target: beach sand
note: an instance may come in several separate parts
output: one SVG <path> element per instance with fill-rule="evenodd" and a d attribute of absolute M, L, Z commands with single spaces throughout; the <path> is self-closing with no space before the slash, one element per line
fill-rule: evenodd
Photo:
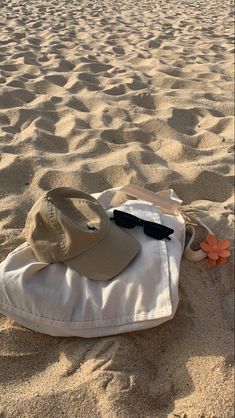
<path fill-rule="evenodd" d="M 61 185 L 79 188 L 91 193 L 130 182 L 145 186 L 154 192 L 172 187 L 184 202 L 200 209 L 199 216 L 220 238 L 233 238 L 233 131 L 232 2 L 213 0 L 126 0 L 77 1 L 73 0 L 0 1 L 0 153 L 0 260 L 24 241 L 23 230 L 27 212 L 44 191 Z M 233 417 L 233 302 L 231 261 L 224 267 L 210 268 L 206 261 L 195 263 L 182 260 L 180 279 L 180 303 L 175 318 L 159 327 L 145 331 L 97 339 L 55 338 L 33 332 L 0 315 L 0 418 L 32 418 L 165 418 L 216 418 Z"/>

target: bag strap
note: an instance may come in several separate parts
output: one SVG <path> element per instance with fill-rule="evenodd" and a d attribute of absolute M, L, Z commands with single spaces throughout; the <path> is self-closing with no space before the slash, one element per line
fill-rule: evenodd
<path fill-rule="evenodd" d="M 147 201 L 154 204 L 155 206 L 160 208 L 162 212 L 174 215 L 179 215 L 182 202 L 175 194 L 172 189 L 161 191 L 156 193 L 136 185 L 129 184 L 122 187 L 120 191 L 124 191 L 127 194 L 142 200 Z"/>
<path fill-rule="evenodd" d="M 111 207 L 112 201 L 117 192 L 121 191 L 127 194 L 140 200 L 146 201 L 151 203 L 160 208 L 160 210 L 164 213 L 175 215 L 180 215 L 180 208 L 182 204 L 182 200 L 179 199 L 172 189 L 161 191 L 156 193 L 139 186 L 135 185 L 128 184 L 123 186 L 114 188 L 107 190 L 102 193 L 93 194 L 93 196 L 97 198 L 102 206 L 106 210 Z"/>

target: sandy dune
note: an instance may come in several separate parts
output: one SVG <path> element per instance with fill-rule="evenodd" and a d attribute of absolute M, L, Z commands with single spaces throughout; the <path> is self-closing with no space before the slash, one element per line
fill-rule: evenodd
<path fill-rule="evenodd" d="M 77 187 L 90 193 L 130 182 L 143 185 L 154 191 L 172 187 L 184 201 L 200 209 L 200 218 L 220 236 L 232 239 L 233 201 L 233 131 L 232 2 L 215 0 L 102 0 L 96 1 L 76 0 L 0 0 L 0 247 L 0 261 L 24 239 L 22 232 L 28 210 L 44 190 L 61 185 Z M 233 348 L 233 326 L 232 263 L 223 268 L 210 269 L 205 262 L 194 264 L 183 260 L 180 284 L 180 305 L 175 319 L 153 330 L 94 340 L 52 338 L 29 331 L 0 315 L 0 418 L 65 418 L 155 418 L 159 417 L 220 418 L 233 416 L 232 376 Z"/>

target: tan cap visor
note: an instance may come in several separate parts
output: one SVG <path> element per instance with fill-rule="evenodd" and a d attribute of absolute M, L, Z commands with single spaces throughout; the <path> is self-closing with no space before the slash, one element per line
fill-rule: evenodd
<path fill-rule="evenodd" d="M 63 262 L 80 274 L 94 280 L 105 280 L 114 277 L 124 270 L 133 258 L 134 259 L 140 249 L 140 245 L 138 241 L 133 238 L 126 232 L 125 232 L 114 224 L 112 224 L 110 231 L 107 236 L 96 245 L 96 246 L 82 254 L 72 259 Z"/>

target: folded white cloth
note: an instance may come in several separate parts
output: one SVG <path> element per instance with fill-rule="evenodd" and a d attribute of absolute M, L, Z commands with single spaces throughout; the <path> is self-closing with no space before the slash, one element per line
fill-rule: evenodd
<path fill-rule="evenodd" d="M 163 214 L 151 203 L 138 200 L 129 200 L 116 208 L 146 220 L 161 223 L 175 230 L 170 241 L 153 239 L 145 235 L 142 227 L 136 227 L 127 231 L 141 243 L 141 249 L 138 255 L 123 272 L 111 280 L 97 282 L 81 276 L 63 263 L 48 264 L 37 261 L 30 247 L 25 243 L 12 252 L 8 256 L 0 265 L 0 312 L 26 327 L 39 332 L 55 336 L 65 336 L 98 337 L 154 327 L 170 319 L 174 316 L 178 303 L 178 286 L 180 263 L 185 241 L 185 226 L 182 217 Z M 101 201 L 107 191 L 94 196 Z M 112 208 L 106 211 L 111 216 Z"/>

